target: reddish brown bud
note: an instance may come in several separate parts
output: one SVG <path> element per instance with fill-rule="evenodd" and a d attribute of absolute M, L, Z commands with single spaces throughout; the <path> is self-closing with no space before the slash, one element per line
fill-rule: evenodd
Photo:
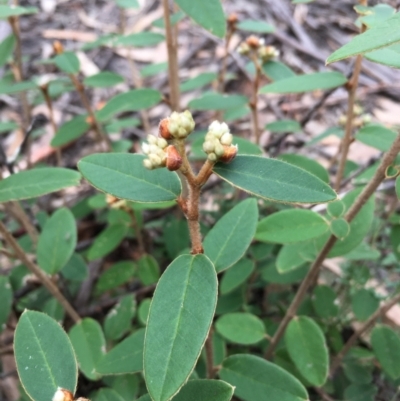
<path fill-rule="evenodd" d="M 167 140 L 173 139 L 173 137 L 170 132 L 169 129 L 169 119 L 167 118 L 165 118 L 161 120 L 159 126 L 159 135 L 163 138 Z"/>
<path fill-rule="evenodd" d="M 167 169 L 171 171 L 175 171 L 179 169 L 181 167 L 182 163 L 182 158 L 178 151 L 177 150 L 174 145 L 170 145 L 165 149 L 166 155 L 167 153 L 166 161 L 166 165 Z"/>
<path fill-rule="evenodd" d="M 74 401 L 74 399 L 73 395 L 70 391 L 59 387 L 55 393 L 53 397 L 52 401 Z"/>
<path fill-rule="evenodd" d="M 228 16 L 227 21 L 229 25 L 234 25 L 238 22 L 238 18 L 237 14 L 233 13 Z"/>
<path fill-rule="evenodd" d="M 59 41 L 54 41 L 53 44 L 53 49 L 54 53 L 58 55 L 63 53 L 64 51 L 64 49 L 62 43 Z"/>
<path fill-rule="evenodd" d="M 86 123 L 91 124 L 89 125 L 94 126 L 94 121 L 92 117 L 93 116 L 87 116 L 86 120 L 85 118 Z"/>
<path fill-rule="evenodd" d="M 226 163 L 228 163 L 232 161 L 235 157 L 237 153 L 237 146 L 230 145 L 232 146 L 224 146 L 224 151 L 223 155 L 219 158 L 219 161 Z"/>
<path fill-rule="evenodd" d="M 253 35 L 250 35 L 246 40 L 247 45 L 251 48 L 256 49 L 258 49 L 260 46 L 260 39 L 257 37 Z"/>
<path fill-rule="evenodd" d="M 101 101 L 97 103 L 96 106 L 96 110 L 100 110 L 106 105 L 106 101 Z"/>

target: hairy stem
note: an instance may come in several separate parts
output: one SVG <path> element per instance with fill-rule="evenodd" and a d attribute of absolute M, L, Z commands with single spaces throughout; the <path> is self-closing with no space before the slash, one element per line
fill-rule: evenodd
<path fill-rule="evenodd" d="M 174 111 L 180 111 L 180 99 L 179 78 L 178 73 L 179 69 L 177 52 L 178 48 L 176 37 L 173 32 L 170 19 L 169 2 L 168 0 L 163 0 L 164 20 L 166 33 L 166 37 L 168 56 L 168 69 L 169 77 L 170 97 L 169 101 L 171 109 Z"/>
<path fill-rule="evenodd" d="M 313 263 L 307 275 L 301 284 L 295 296 L 268 347 L 265 356 L 268 360 L 271 358 L 277 345 L 283 336 L 287 326 L 296 313 L 306 294 L 310 286 L 314 283 L 318 276 L 320 268 L 323 262 L 336 242 L 336 237 L 331 235 Z M 351 222 L 354 218 L 385 178 L 386 169 L 392 164 L 400 150 L 400 133 L 389 150 L 384 156 L 381 163 L 372 179 L 359 195 L 344 217 L 347 222 Z"/>
<path fill-rule="evenodd" d="M 5 204 L 6 209 L 22 226 L 31 239 L 33 244 L 36 245 L 38 241 L 39 233 L 22 207 L 17 201 L 13 201 Z"/>
<path fill-rule="evenodd" d="M 81 99 L 82 103 L 86 110 L 90 118 L 93 127 L 95 131 L 97 136 L 97 140 L 100 142 L 105 141 L 108 151 L 111 151 L 112 147 L 111 146 L 111 141 L 109 137 L 104 133 L 95 115 L 88 98 L 85 92 L 85 89 L 83 85 L 75 75 L 71 74 L 69 76 L 77 91 Z"/>
<path fill-rule="evenodd" d="M 13 236 L 9 232 L 3 223 L 0 220 L 0 233 L 5 241 L 10 247 L 14 252 L 18 259 L 34 274 L 47 289 L 57 300 L 63 307 L 76 324 L 78 322 L 82 319 L 74 309 L 69 302 L 60 291 L 58 287 L 51 280 L 37 265 L 32 262 Z"/>
<path fill-rule="evenodd" d="M 249 104 L 251 110 L 253 129 L 256 145 L 260 143 L 260 138 L 261 134 L 259 126 L 258 109 L 258 93 L 260 84 L 261 74 L 261 67 L 258 60 L 256 55 L 252 54 L 251 58 L 255 67 L 255 76 L 252 85 L 253 87 L 252 98 Z"/>

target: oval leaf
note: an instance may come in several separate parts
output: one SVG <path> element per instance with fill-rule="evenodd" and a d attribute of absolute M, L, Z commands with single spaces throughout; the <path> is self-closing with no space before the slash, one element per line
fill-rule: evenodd
<path fill-rule="evenodd" d="M 20 200 L 38 197 L 67 187 L 79 185 L 81 175 L 77 172 L 69 169 L 61 168 L 35 168 L 37 169 L 28 170 L 17 173 L 10 176 L 5 179 L 0 181 L 0 202 L 6 202 L 16 200 Z"/>
<path fill-rule="evenodd" d="M 373 350 L 385 373 L 394 380 L 398 379 L 400 376 L 400 366 L 399 362 L 400 358 L 400 339 L 398 335 L 394 330 L 387 326 L 380 325 L 374 328 L 371 335 L 371 342 Z"/>
<path fill-rule="evenodd" d="M 102 191 L 110 194 L 118 198 L 138 202 L 161 202 L 175 200 L 181 192 L 181 184 L 177 174 L 166 169 L 148 170 L 143 165 L 144 156 L 137 154 L 128 154 L 111 153 L 107 154 L 94 154 L 86 157 L 78 163 L 78 167 L 84 176 L 93 186 Z"/>
<path fill-rule="evenodd" d="M 54 57 L 54 61 L 57 67 L 62 71 L 68 74 L 77 74 L 79 71 L 80 67 L 80 63 L 78 58 L 75 53 L 71 52 L 64 52 Z"/>
<path fill-rule="evenodd" d="M 120 75 L 112 72 L 110 71 L 104 71 L 99 73 L 98 73 L 84 79 L 83 83 L 87 86 L 101 88 L 114 86 L 120 83 L 124 82 L 124 78 Z"/>
<path fill-rule="evenodd" d="M 310 318 L 302 316 L 303 317 L 295 317 L 289 324 L 286 330 L 285 337 L 285 342 L 290 356 L 296 366 L 304 378 L 314 385 L 319 387 L 323 385 L 327 379 L 329 366 L 329 360 L 328 351 L 323 333 L 319 326 Z"/>
<path fill-rule="evenodd" d="M 324 233 L 328 230 L 329 226 L 328 222 L 320 215 L 310 210 L 302 209 L 287 209 L 273 214 L 261 220 L 258 224 L 255 239 L 260 241 L 282 243 L 288 243 L 304 241 L 313 238 L 317 237 Z"/>
<path fill-rule="evenodd" d="M 252 240 L 255 233 L 258 217 L 258 211 L 256 199 L 249 199 L 240 203 L 227 213 L 217 222 L 204 239 L 204 252 L 211 260 L 215 266 L 217 273 L 228 268 L 238 261 L 244 254 L 248 248 Z"/>
<path fill-rule="evenodd" d="M 226 110 L 240 107 L 246 105 L 248 101 L 247 97 L 240 95 L 224 95 L 217 93 L 209 93 L 204 95 L 189 102 L 189 107 L 193 109 L 200 110 Z"/>
<path fill-rule="evenodd" d="M 187 15 L 204 28 L 220 38 L 224 37 L 226 33 L 226 22 L 224 12 L 220 0 L 204 0 L 200 2 L 189 0 L 175 0 L 176 3 Z"/>
<path fill-rule="evenodd" d="M 343 85 L 347 82 L 347 78 L 342 74 L 338 72 L 321 72 L 304 75 L 298 75 L 274 82 L 265 86 L 260 89 L 260 93 L 278 93 L 282 94 L 295 93 L 299 93 L 317 90 L 323 90 L 335 88 Z"/>
<path fill-rule="evenodd" d="M 39 237 L 37 249 L 37 262 L 42 269 L 49 274 L 52 275 L 60 271 L 67 263 L 73 254 L 77 241 L 77 234 L 75 220 L 73 215 L 69 209 L 61 208 L 54 213 L 46 222 L 42 231 Z"/>
<path fill-rule="evenodd" d="M 276 365 L 256 356 L 244 354 L 231 356 L 224 360 L 219 375 L 222 379 L 235 387 L 235 395 L 245 401 L 266 401 L 266 396 L 269 401 L 308 401 L 307 391 L 297 379 L 286 371 Z"/>
<path fill-rule="evenodd" d="M 232 397 L 234 389 L 231 385 L 221 380 L 191 380 L 186 384 L 184 385 L 177 395 L 173 397 L 173 401 L 230 401 Z"/>
<path fill-rule="evenodd" d="M 35 401 L 48 401 L 52 399 L 58 387 L 64 388 L 74 393 L 76 388 L 78 369 L 77 364 L 72 346 L 67 335 L 56 321 L 43 313 L 32 311 L 25 311 L 20 318 L 15 332 L 14 345 L 15 357 L 19 376 L 22 384 L 27 394 Z"/>
<path fill-rule="evenodd" d="M 235 343 L 246 345 L 254 344 L 259 342 L 265 338 L 265 328 L 264 324 L 257 316 L 247 313 L 237 312 L 239 313 L 229 313 L 222 316 L 216 321 L 216 329 L 218 333 L 229 341 Z"/>
<path fill-rule="evenodd" d="M 80 137 L 84 134 L 89 130 L 91 126 L 87 121 L 87 115 L 81 115 L 76 117 L 75 117 L 63 124 L 57 131 L 54 137 L 51 142 L 51 147 L 59 147 L 64 145 Z"/>
<path fill-rule="evenodd" d="M 273 200 L 282 202 L 303 203 L 315 203 L 332 201 L 336 199 L 336 193 L 325 183 L 318 178 L 302 169 L 284 162 L 273 159 L 255 156 L 242 155 L 236 157 L 231 163 L 227 164 L 218 163 L 214 168 L 214 172 L 232 185 L 245 191 L 269 200 Z"/>
<path fill-rule="evenodd" d="M 96 370 L 98 364 L 104 355 L 106 344 L 103 332 L 99 323 L 91 318 L 85 318 L 75 325 L 72 328 L 69 332 L 69 336 L 77 357 L 80 369 L 87 378 L 91 380 L 98 380 L 101 376 Z"/>
<path fill-rule="evenodd" d="M 151 305 L 147 324 L 144 354 L 144 375 L 149 393 L 154 401 L 166 401 L 171 399 L 179 390 L 186 381 L 193 370 L 209 331 L 216 306 L 217 296 L 217 278 L 214 266 L 205 255 L 183 255 L 174 260 L 164 273 L 158 283 Z"/>
<path fill-rule="evenodd" d="M 13 299 L 13 295 L 10 283 L 6 276 L 0 276 L 0 306 L 1 304 L 0 313 L 0 334 L 6 326 L 5 325 L 8 319 L 11 309 Z"/>
<path fill-rule="evenodd" d="M 104 322 L 104 331 L 107 339 L 114 340 L 119 340 L 131 327 L 131 321 L 136 311 L 136 302 L 132 295 L 125 295 L 116 306 L 109 311 Z"/>
<path fill-rule="evenodd" d="M 224 274 L 220 284 L 220 288 L 221 294 L 225 294 L 229 293 L 237 288 L 249 278 L 255 269 L 255 265 L 253 261 L 247 258 L 243 258 L 229 269 Z"/>

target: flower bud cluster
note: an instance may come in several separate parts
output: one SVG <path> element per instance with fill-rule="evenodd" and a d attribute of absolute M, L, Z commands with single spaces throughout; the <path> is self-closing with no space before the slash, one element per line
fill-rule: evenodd
<path fill-rule="evenodd" d="M 215 120 L 209 127 L 208 131 L 205 138 L 205 142 L 203 144 L 203 148 L 204 152 L 208 154 L 208 160 L 215 162 L 219 160 L 225 162 L 229 162 L 236 156 L 237 152 L 237 145 L 232 145 L 233 137 L 231 133 L 229 132 L 229 128 L 225 122 L 221 123 Z"/>
<path fill-rule="evenodd" d="M 187 137 L 194 129 L 195 125 L 191 112 L 187 110 L 181 113 L 173 112 L 170 117 L 165 119 L 161 120 L 159 128 L 159 132 L 161 137 L 167 140 L 174 139 L 183 139 Z"/>
<path fill-rule="evenodd" d="M 246 56 L 256 55 L 262 63 L 264 63 L 278 57 L 280 53 L 278 49 L 273 46 L 264 46 L 264 39 L 258 37 L 254 35 L 249 37 L 239 45 L 238 50 L 239 53 Z"/>
<path fill-rule="evenodd" d="M 142 151 L 147 157 L 143 162 L 144 166 L 149 169 L 153 169 L 167 166 L 166 163 L 167 154 L 165 150 L 168 145 L 167 141 L 163 138 L 158 138 L 153 135 L 148 135 L 147 142 L 142 143 Z"/>
<path fill-rule="evenodd" d="M 172 145 L 168 145 L 168 142 L 163 138 L 158 138 L 152 135 L 148 135 L 147 139 L 148 143 L 144 142 L 142 146 L 143 153 L 148 156 L 143 162 L 144 167 L 151 170 L 156 168 L 167 167 L 171 171 L 177 170 L 181 167 L 183 160 L 176 148 Z"/>

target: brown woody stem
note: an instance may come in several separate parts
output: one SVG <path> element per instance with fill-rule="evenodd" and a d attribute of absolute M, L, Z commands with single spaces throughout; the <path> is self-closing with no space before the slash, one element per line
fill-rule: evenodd
<path fill-rule="evenodd" d="M 39 234 L 35 227 L 32 223 L 29 217 L 24 210 L 20 204 L 16 201 L 12 201 L 5 204 L 5 206 L 8 211 L 22 226 L 31 239 L 33 244 L 36 245 L 38 241 Z"/>
<path fill-rule="evenodd" d="M 253 87 L 252 98 L 249 104 L 251 110 L 253 129 L 256 145 L 260 143 L 260 138 L 261 134 L 259 126 L 258 109 L 258 93 L 260 84 L 261 74 L 261 67 L 257 58 L 256 54 L 252 53 L 251 58 L 255 67 L 255 75 L 254 79 L 252 83 Z"/>
<path fill-rule="evenodd" d="M 166 37 L 168 56 L 168 69 L 169 77 L 170 97 L 169 101 L 171 110 L 176 111 L 180 111 L 180 99 L 179 78 L 178 74 L 179 70 L 178 59 L 178 46 L 176 38 L 172 29 L 170 18 L 169 4 L 169 0 L 163 0 L 162 2 L 163 6 Z"/>
<path fill-rule="evenodd" d="M 271 359 L 275 349 L 284 334 L 287 326 L 296 313 L 306 294 L 309 288 L 317 279 L 321 265 L 329 253 L 336 241 L 336 237 L 331 235 L 313 263 L 307 275 L 301 284 L 292 302 L 287 311 L 276 332 L 270 342 L 265 355 L 266 359 Z M 346 222 L 351 222 L 364 205 L 373 194 L 385 178 L 386 169 L 392 164 L 400 150 L 400 133 L 389 150 L 384 156 L 381 163 L 369 184 L 362 191 L 345 215 Z"/>
<path fill-rule="evenodd" d="M 73 320 L 75 323 L 79 322 L 81 318 L 61 292 L 57 286 L 51 280 L 37 265 L 32 262 L 13 236 L 9 232 L 3 223 L 0 220 L 0 233 L 5 241 L 10 247 L 14 252 L 18 259 L 34 274 L 47 289 L 58 301 Z"/>

